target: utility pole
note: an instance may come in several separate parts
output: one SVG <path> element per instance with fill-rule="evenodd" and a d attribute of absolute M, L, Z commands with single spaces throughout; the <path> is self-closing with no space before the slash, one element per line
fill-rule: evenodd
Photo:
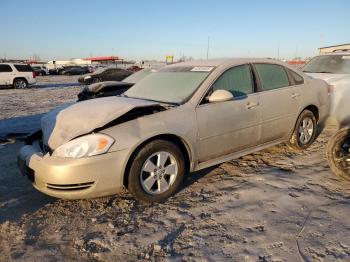
<path fill-rule="evenodd" d="M 277 47 L 277 58 L 279 61 L 280 57 L 280 44 L 278 44 Z"/>
<path fill-rule="evenodd" d="M 207 46 L 207 54 L 206 57 L 208 61 L 209 53 L 209 48 L 210 38 L 208 35 Z"/>

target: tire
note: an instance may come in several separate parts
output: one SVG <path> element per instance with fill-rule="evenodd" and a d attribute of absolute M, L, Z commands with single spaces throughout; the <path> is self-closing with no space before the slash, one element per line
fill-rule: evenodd
<path fill-rule="evenodd" d="M 13 83 L 13 87 L 16 89 L 23 89 L 28 87 L 28 83 L 25 79 L 21 78 L 16 78 L 18 79 L 15 79 Z"/>
<path fill-rule="evenodd" d="M 304 110 L 299 116 L 296 122 L 294 130 L 291 136 L 289 141 L 289 145 L 292 149 L 299 150 L 303 150 L 307 148 L 315 141 L 317 132 L 317 123 L 315 115 L 312 112 L 308 110 Z"/>
<path fill-rule="evenodd" d="M 350 181 L 350 127 L 345 127 L 347 128 L 340 129 L 337 133 L 333 135 L 329 142 L 327 146 L 327 157 L 330 167 L 334 174 L 343 179 Z"/>
<path fill-rule="evenodd" d="M 176 193 L 183 180 L 185 172 L 185 163 L 183 154 L 179 148 L 174 144 L 166 140 L 154 140 L 139 150 L 133 159 L 128 176 L 128 191 L 132 194 L 139 200 L 143 202 L 162 202 L 171 196 Z M 158 165 L 159 161 L 163 162 Z M 168 169 L 169 174 L 166 173 Z"/>

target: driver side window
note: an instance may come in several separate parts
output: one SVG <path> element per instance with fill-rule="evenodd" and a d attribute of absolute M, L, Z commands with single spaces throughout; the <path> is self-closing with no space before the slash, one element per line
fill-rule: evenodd
<path fill-rule="evenodd" d="M 249 65 L 240 65 L 242 66 L 237 66 L 227 70 L 216 80 L 212 87 L 213 91 L 222 89 L 231 92 L 234 97 L 241 97 L 253 93 L 253 82 L 250 67 Z"/>

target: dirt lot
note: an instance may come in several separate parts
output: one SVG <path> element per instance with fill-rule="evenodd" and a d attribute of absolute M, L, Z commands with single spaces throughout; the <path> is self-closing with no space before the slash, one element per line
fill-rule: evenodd
<path fill-rule="evenodd" d="M 331 172 L 324 156 L 324 148 L 332 131 L 327 129 L 312 147 L 303 152 L 293 152 L 283 145 L 265 150 L 219 166 L 189 175 L 180 192 L 163 204 L 145 205 L 137 202 L 127 193 L 103 199 L 71 201 L 53 199 L 35 191 L 27 180 L 19 174 L 16 164 L 16 154 L 21 145 L 21 141 L 11 140 L 9 144 L 0 145 L 0 261 L 70 261 L 74 260 L 91 261 L 133 261 L 137 260 L 170 261 L 317 261 L 350 261 L 350 184 L 337 180 Z M 0 119 L 40 114 L 59 104 L 74 101 L 79 88 L 74 77 L 49 77 L 40 79 L 40 87 L 27 90 L 0 90 Z M 1 119 L 0 123 L 11 123 Z"/>

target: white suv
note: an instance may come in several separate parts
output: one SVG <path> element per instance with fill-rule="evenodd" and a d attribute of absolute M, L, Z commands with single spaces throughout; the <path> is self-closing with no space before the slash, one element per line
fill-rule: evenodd
<path fill-rule="evenodd" d="M 4 63 L 3 63 L 0 63 L 0 85 L 11 86 L 15 88 L 25 88 L 32 84 L 36 84 L 35 74 L 31 66 L 27 64 Z"/>

